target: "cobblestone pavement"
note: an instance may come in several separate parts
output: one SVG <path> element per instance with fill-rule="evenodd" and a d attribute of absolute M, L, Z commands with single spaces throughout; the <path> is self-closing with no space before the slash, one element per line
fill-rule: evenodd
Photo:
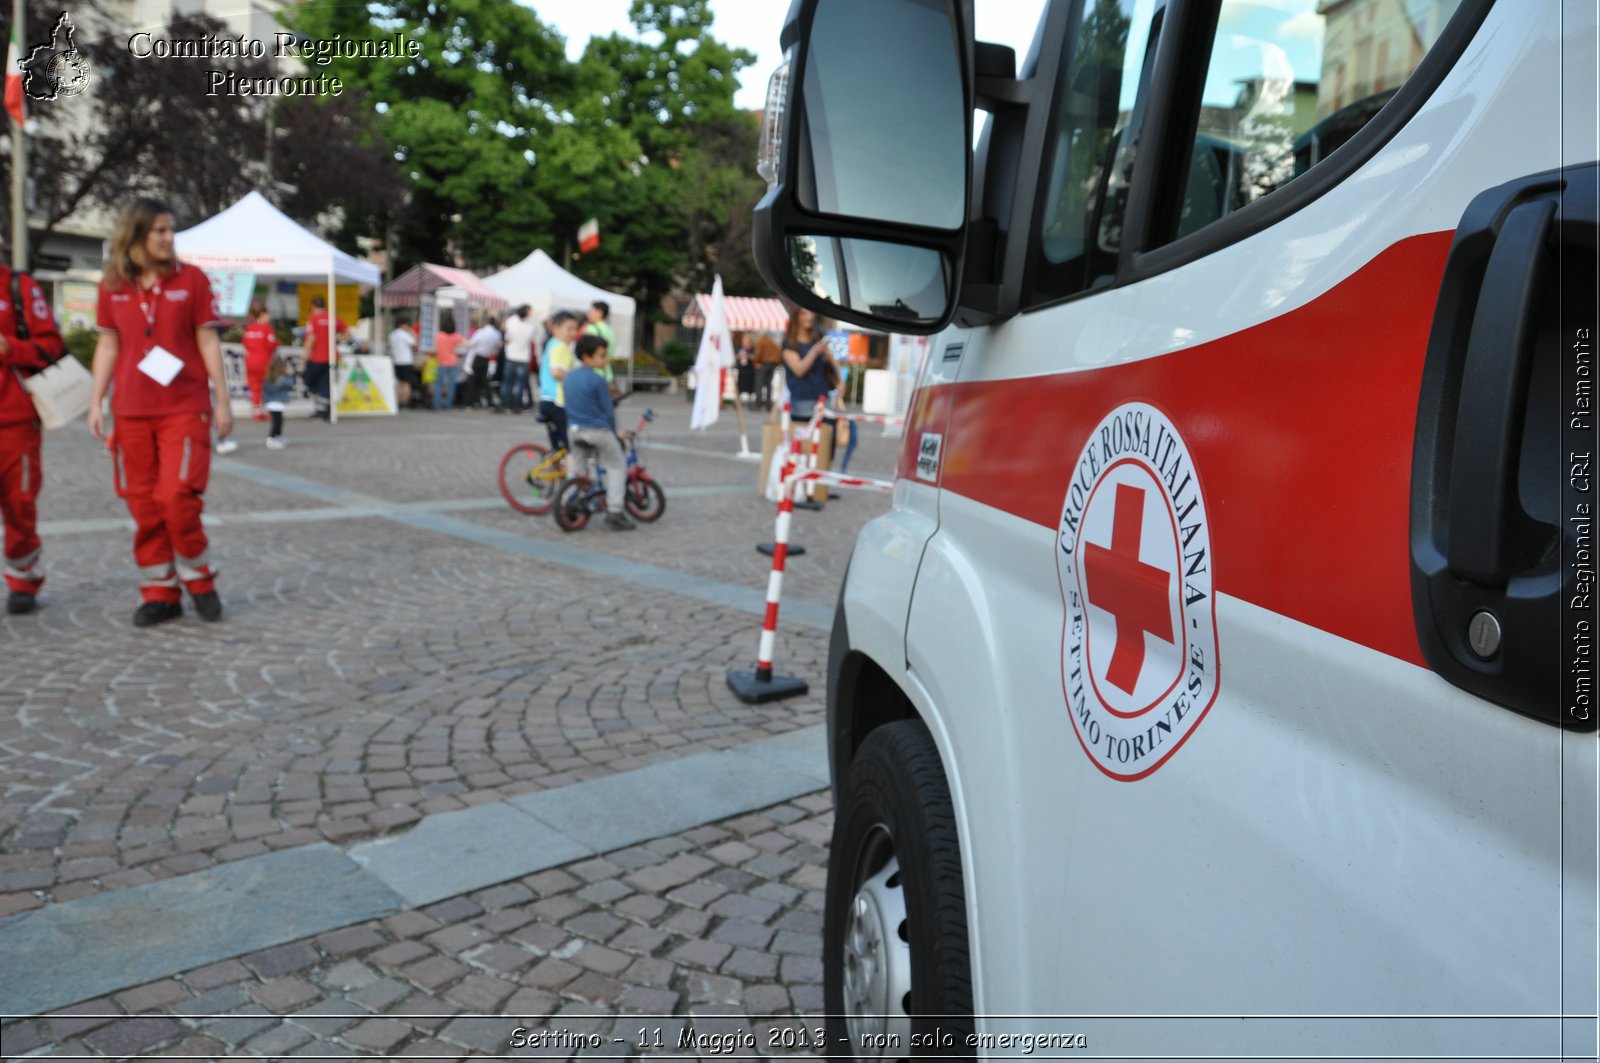
<path fill-rule="evenodd" d="M 265 451 L 256 425 L 242 423 L 240 452 L 215 462 L 207 501 L 227 618 L 216 626 L 193 618 L 145 632 L 128 624 L 136 593 L 125 515 L 98 447 L 80 428 L 47 435 L 42 510 L 48 578 L 38 615 L 0 619 L 6 663 L 0 686 L 0 916 L 323 839 L 340 845 L 409 827 L 421 817 L 733 744 L 820 722 L 826 633 L 815 626 L 782 625 L 778 669 L 812 681 L 810 696 L 752 708 L 726 690 L 725 671 L 752 665 L 759 620 L 750 612 L 526 557 L 245 477 L 248 465 L 396 505 L 448 511 L 456 521 L 761 592 L 770 564 L 752 545 L 772 537 L 772 507 L 755 493 L 756 463 L 734 460 L 739 436 L 730 416 L 705 434 L 687 431 L 688 405 L 668 396 L 644 444 L 647 463 L 668 491 L 668 511 L 660 523 L 623 536 L 594 528 L 573 536 L 496 503 L 495 465 L 506 447 L 537 432 L 530 419 L 458 411 L 322 424 L 290 423 L 288 451 Z M 888 505 L 887 495 L 858 495 L 796 520 L 796 536 L 810 551 L 790 564 L 784 599 L 831 608 L 856 530 Z M 853 471 L 887 475 L 898 443 L 866 429 Z"/>
<path fill-rule="evenodd" d="M 667 490 L 667 517 L 635 533 L 563 535 L 547 517 L 524 517 L 499 504 L 494 469 L 503 450 L 537 432 L 530 420 L 462 411 L 290 426 L 291 450 L 267 451 L 245 422 L 240 451 L 215 463 L 205 503 L 228 616 L 220 625 L 187 618 L 151 632 L 130 628 L 136 593 L 126 517 L 100 449 L 81 428 L 46 435 L 42 521 L 47 579 L 40 613 L 0 621 L 0 918 L 324 839 L 341 846 L 411 827 L 423 817 L 782 733 L 821 721 L 826 634 L 815 623 L 782 625 L 778 669 L 811 680 L 811 696 L 747 707 L 726 691 L 725 670 L 752 665 L 758 620 L 747 611 L 553 563 L 390 519 L 389 509 L 447 512 L 468 525 L 762 592 L 770 564 L 753 546 L 771 538 L 771 506 L 756 494 L 756 464 L 732 458 L 740 443 L 732 419 L 691 435 L 685 403 L 667 398 L 645 440 L 646 461 Z M 716 874 L 677 898 L 623 876 L 598 876 L 593 889 L 553 889 L 558 876 L 470 902 L 489 934 L 583 915 L 638 922 L 639 959 L 678 964 L 665 985 L 641 979 L 634 988 L 678 995 L 596 1000 L 588 980 L 545 1014 L 577 1002 L 682 1012 L 691 1004 L 746 1002 L 758 1016 L 816 1004 L 799 975 L 805 951 L 767 951 L 745 942 L 709 963 L 722 921 L 751 922 L 684 899 L 728 892 L 723 909 L 763 888 L 773 935 L 797 932 L 816 915 L 825 801 L 778 809 L 759 832 L 742 821 L 614 857 L 635 878 L 654 854 Z M 830 608 L 860 523 L 886 508 L 886 495 L 858 495 L 796 520 L 797 536 L 811 551 L 790 563 L 785 600 Z M 117 1054 L 127 1029 L 165 1029 L 169 1020 L 140 1020 L 74 1030 L 67 1019 L 5 1026 L 5 1053 L 29 1035 Z M 852 471 L 888 475 L 899 443 L 868 429 Z M 797 851 L 786 870 L 763 869 L 762 853 L 717 846 L 744 833 Z M 118 995 L 117 1011 L 156 1008 L 165 988 Z M 376 936 L 412 941 L 410 912 L 370 928 Z M 377 503 L 356 508 L 293 483 L 357 493 Z M 298 477 L 288 488 L 265 485 L 240 465 Z M 212 974 L 173 982 L 199 994 Z M 561 952 L 544 937 L 516 948 Z M 640 911 L 621 913 L 624 889 Z M 616 949 L 597 929 L 586 940 Z M 466 948 L 439 957 L 458 965 Z M 330 968 L 353 961 L 327 953 Z"/>
<path fill-rule="evenodd" d="M 690 1058 L 811 1054 L 816 1051 L 821 1001 L 820 933 L 825 854 L 833 816 L 823 792 L 428 906 L 192 970 L 4 1028 L 7 1055 L 112 1056 L 409 1057 Z"/>

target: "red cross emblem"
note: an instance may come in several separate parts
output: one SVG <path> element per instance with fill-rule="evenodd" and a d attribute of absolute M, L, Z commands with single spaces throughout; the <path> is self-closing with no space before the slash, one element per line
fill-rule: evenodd
<path fill-rule="evenodd" d="M 1088 602 L 1110 614 L 1115 622 L 1116 642 L 1106 675 L 1107 681 L 1132 696 L 1144 665 L 1146 632 L 1173 643 L 1169 590 L 1173 573 L 1146 563 L 1139 558 L 1146 493 L 1142 488 L 1119 482 L 1116 491 L 1111 548 L 1085 543 L 1084 558 Z"/>

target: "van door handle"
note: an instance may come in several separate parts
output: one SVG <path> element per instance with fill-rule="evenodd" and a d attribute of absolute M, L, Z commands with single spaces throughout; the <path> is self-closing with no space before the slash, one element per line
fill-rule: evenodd
<path fill-rule="evenodd" d="M 1574 729 L 1594 730 L 1600 718 L 1573 699 L 1569 615 L 1582 595 L 1576 558 L 1588 526 L 1569 519 L 1567 455 L 1588 449 L 1570 423 L 1570 396 L 1562 394 L 1573 324 L 1593 320 L 1600 223 L 1596 210 L 1600 163 L 1531 175 L 1485 191 L 1472 200 L 1456 228 L 1440 287 L 1421 383 L 1413 464 L 1410 533 L 1411 587 L 1417 634 L 1424 659 L 1442 678 L 1469 692 L 1529 716 Z"/>
<path fill-rule="evenodd" d="M 1540 298 L 1547 258 L 1543 253 L 1557 204 L 1543 198 L 1517 206 L 1506 219 L 1490 251 L 1464 355 L 1450 478 L 1450 504 L 1446 552 L 1449 569 L 1470 582 L 1502 587 L 1513 572 L 1511 544 L 1531 531 L 1515 496 Z"/>

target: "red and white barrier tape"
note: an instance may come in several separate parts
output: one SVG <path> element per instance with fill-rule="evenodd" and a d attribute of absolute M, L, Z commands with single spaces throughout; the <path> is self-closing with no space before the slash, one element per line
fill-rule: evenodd
<path fill-rule="evenodd" d="M 785 478 L 785 483 L 791 485 L 809 482 L 821 482 L 833 486 L 888 492 L 892 493 L 894 489 L 894 482 L 867 478 L 853 477 L 828 470 L 804 470 Z"/>
<path fill-rule="evenodd" d="M 905 416 L 892 416 L 848 413 L 843 411 L 827 410 L 825 416 L 830 418 L 863 423 L 891 425 L 903 425 L 907 422 Z"/>

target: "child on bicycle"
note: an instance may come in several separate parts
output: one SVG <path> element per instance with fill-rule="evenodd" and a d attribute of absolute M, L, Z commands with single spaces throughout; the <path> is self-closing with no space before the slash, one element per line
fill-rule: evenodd
<path fill-rule="evenodd" d="M 580 364 L 565 376 L 565 406 L 572 450 L 575 456 L 574 474 L 586 475 L 591 461 L 599 462 L 603 456 L 614 472 L 606 481 L 606 526 L 613 530 L 632 530 L 637 526 L 624 511 L 625 473 L 627 449 L 616 428 L 614 405 L 603 372 L 608 356 L 608 345 L 601 336 L 590 334 L 578 338 L 574 352 Z"/>

